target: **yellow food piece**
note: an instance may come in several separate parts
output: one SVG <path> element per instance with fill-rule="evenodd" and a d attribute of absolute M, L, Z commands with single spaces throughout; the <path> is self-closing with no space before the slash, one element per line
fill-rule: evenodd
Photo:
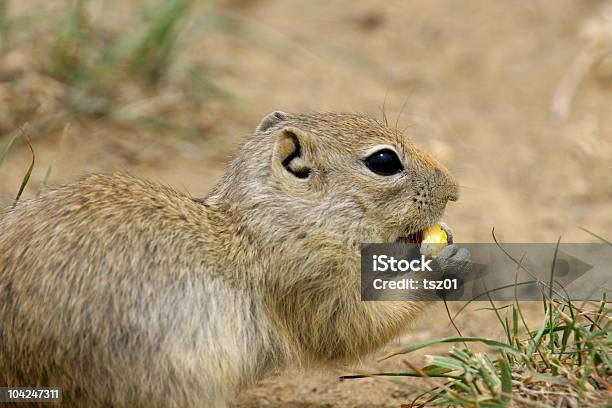
<path fill-rule="evenodd" d="M 420 252 L 427 257 L 433 257 L 439 254 L 448 243 L 448 237 L 446 231 L 438 224 L 436 224 L 423 230 L 423 240 L 421 244 Z"/>
<path fill-rule="evenodd" d="M 423 230 L 423 243 L 439 243 L 448 244 L 448 238 L 446 233 L 439 224 L 437 224 Z"/>

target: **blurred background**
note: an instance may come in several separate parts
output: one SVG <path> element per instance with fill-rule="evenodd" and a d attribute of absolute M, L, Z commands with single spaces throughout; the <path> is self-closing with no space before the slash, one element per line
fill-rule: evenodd
<path fill-rule="evenodd" d="M 462 186 L 462 198 L 448 208 L 446 220 L 454 229 L 459 242 L 491 242 L 491 228 L 505 242 L 555 242 L 560 235 L 566 243 L 595 241 L 580 226 L 610 238 L 612 217 L 612 2 L 600 0 L 539 0 L 528 2 L 494 2 L 483 0 L 377 1 L 189 0 L 0 0 L 0 202 L 11 203 L 33 158 L 25 140 L 29 139 L 35 153 L 35 164 L 24 198 L 32 197 L 45 187 L 75 179 L 84 173 L 123 171 L 161 181 L 194 196 L 203 196 L 221 176 L 231 154 L 268 111 L 351 111 L 383 118 L 383 108 L 390 123 L 404 130 L 420 146 L 444 162 L 456 175 Z M 283 376 L 264 381 L 261 386 L 243 395 L 240 406 L 398 406 L 413 390 L 408 386 L 378 379 L 339 383 L 336 378 L 346 367 L 335 371 Z M 432 310 L 405 341 L 452 334 L 443 312 Z M 488 330 L 468 315 L 459 321 L 466 334 Z M 399 363 L 368 364 L 364 370 L 380 371 Z"/>

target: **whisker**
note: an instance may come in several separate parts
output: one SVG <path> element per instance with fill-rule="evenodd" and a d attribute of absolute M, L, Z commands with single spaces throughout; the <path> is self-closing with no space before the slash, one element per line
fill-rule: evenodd
<path fill-rule="evenodd" d="M 381 109 L 384 123 L 385 123 L 385 126 L 388 126 L 388 121 L 386 113 L 386 103 L 388 95 L 389 89 L 389 87 L 387 87 Z"/>
<path fill-rule="evenodd" d="M 404 111 L 404 110 L 408 103 L 412 95 L 410 92 L 406 97 L 402 106 L 396 118 L 395 125 L 395 129 L 398 130 L 398 127 L 399 121 Z"/>
<path fill-rule="evenodd" d="M 485 189 L 476 187 L 469 186 L 461 184 L 458 185 L 454 184 L 436 184 L 431 187 L 433 188 L 440 188 L 444 187 L 457 186 L 461 188 L 461 189 L 465 189 L 479 191 L 486 191 Z"/>

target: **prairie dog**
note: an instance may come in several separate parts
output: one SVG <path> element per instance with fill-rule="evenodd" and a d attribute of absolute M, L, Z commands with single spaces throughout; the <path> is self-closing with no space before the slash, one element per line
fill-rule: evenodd
<path fill-rule="evenodd" d="M 124 175 L 90 175 L 76 182 L 50 190 L 41 197 L 21 203 L 0 219 L 0 386 L 57 386 L 63 389 L 63 407 L 186 407 L 223 406 L 237 391 L 274 370 L 295 364 L 306 366 L 327 362 L 353 360 L 372 352 L 403 332 L 425 302 L 360 302 L 359 245 L 363 242 L 394 242 L 439 221 L 448 200 L 458 199 L 458 185 L 445 167 L 419 149 L 400 132 L 370 118 L 354 114 L 319 113 L 294 115 L 275 111 L 264 118 L 231 161 L 225 176 L 205 198 L 195 199 L 162 185 Z"/>

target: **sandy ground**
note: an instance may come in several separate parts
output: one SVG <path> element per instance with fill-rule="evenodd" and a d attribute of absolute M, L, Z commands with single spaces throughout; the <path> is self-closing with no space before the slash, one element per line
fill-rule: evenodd
<path fill-rule="evenodd" d="M 38 159 L 26 196 L 32 196 L 50 164 L 54 163 L 51 184 L 69 181 L 86 172 L 124 171 L 162 181 L 195 196 L 204 195 L 222 175 L 225 163 L 242 138 L 254 128 L 261 117 L 272 110 L 301 111 L 325 110 L 362 112 L 380 117 L 383 104 L 390 123 L 404 129 L 422 147 L 441 159 L 457 176 L 462 186 L 462 198 L 448 208 L 446 218 L 461 242 L 491 242 L 492 227 L 505 242 L 554 242 L 561 235 L 566 242 L 588 242 L 594 239 L 578 228 L 585 227 L 608 237 L 612 227 L 612 69 L 606 60 L 591 69 L 579 86 L 567 119 L 559 120 L 550 114 L 551 99 L 572 61 L 587 42 L 580 34 L 586 19 L 599 14 L 604 1 L 570 0 L 522 2 L 460 1 L 337 1 L 229 0 L 219 3 L 217 12 L 230 28 L 212 30 L 191 42 L 178 56 L 211 69 L 215 83 L 232 94 L 235 104 L 213 111 L 203 106 L 201 114 L 210 126 L 206 138 L 188 138 L 142 129 L 128 128 L 100 120 L 71 121 L 70 131 L 62 138 L 58 128 L 32 138 Z M 369 357 L 362 367 L 342 367 L 307 373 L 285 373 L 265 381 L 239 398 L 238 407 L 396 407 L 413 397 L 420 382 L 371 379 L 338 382 L 341 373 L 403 369 L 401 358 L 379 364 Z M 0 197 L 6 200 L 13 196 L 29 161 L 29 151 L 22 145 L 16 147 L 0 170 Z M 399 342 L 414 341 L 453 334 L 443 310 L 433 308 Z M 458 321 L 465 334 L 499 335 L 498 329 L 488 312 L 471 311 Z"/>

